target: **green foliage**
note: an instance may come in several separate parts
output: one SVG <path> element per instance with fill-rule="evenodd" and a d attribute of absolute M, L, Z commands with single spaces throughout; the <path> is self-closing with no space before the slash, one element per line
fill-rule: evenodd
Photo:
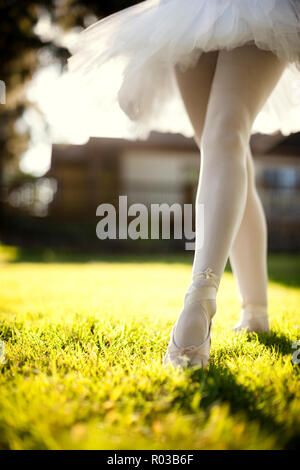
<path fill-rule="evenodd" d="M 300 409 L 299 366 L 292 363 L 292 343 L 300 337 L 299 318 L 300 290 L 277 276 L 278 257 L 271 257 L 270 307 L 272 334 L 235 335 L 230 331 L 239 310 L 234 282 L 230 272 L 226 272 L 221 284 L 218 300 L 218 313 L 213 326 L 211 360 L 208 369 L 179 371 L 161 366 L 171 327 L 177 316 L 190 275 L 190 265 L 181 258 L 130 260 L 111 258 L 93 262 L 74 257 L 67 262 L 60 262 L 48 253 L 48 262 L 23 261 L 16 248 L 1 248 L 0 257 L 0 339 L 6 342 L 7 362 L 0 366 L 0 449 L 273 449 L 296 448 L 300 438 Z M 299 257 L 287 257 L 280 257 L 280 268 L 288 280 L 288 266 L 293 265 L 299 277 Z"/>
<path fill-rule="evenodd" d="M 30 81 L 40 65 L 40 51 L 47 53 L 48 61 L 60 60 L 63 66 L 70 55 L 66 49 L 57 45 L 55 41 L 42 41 L 35 32 L 35 28 L 41 15 L 47 13 L 52 20 L 53 24 L 57 24 L 67 30 L 75 26 L 86 26 L 86 18 L 92 15 L 96 18 L 100 18 L 117 10 L 138 3 L 128 0 L 111 1 L 71 0 L 24 0 L 20 1 L 14 0 L 0 0 L 0 49 L 1 53 L 0 74 L 0 79 L 6 83 L 6 105 L 0 105 L 0 214 L 3 195 L 3 170 L 9 161 L 10 172 L 16 170 L 19 157 L 24 153 L 28 146 L 30 137 L 29 132 L 22 134 L 18 133 L 15 126 L 18 119 L 23 116 L 25 110 L 33 105 L 26 98 L 26 86 Z"/>

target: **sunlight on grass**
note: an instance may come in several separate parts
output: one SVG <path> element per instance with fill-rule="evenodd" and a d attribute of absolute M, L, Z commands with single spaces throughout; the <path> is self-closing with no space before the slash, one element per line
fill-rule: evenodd
<path fill-rule="evenodd" d="M 300 338 L 299 314 L 300 290 L 295 286 L 272 280 L 269 289 L 272 335 L 234 335 L 230 329 L 238 318 L 239 308 L 236 289 L 231 272 L 226 272 L 222 281 L 218 298 L 218 312 L 213 325 L 211 361 L 208 370 L 178 371 L 161 368 L 161 361 L 169 339 L 170 329 L 178 314 L 190 276 L 190 265 L 170 256 L 138 263 L 113 260 L 86 262 L 59 262 L 48 254 L 48 263 L 22 261 L 16 248 L 0 247 L 0 339 L 6 342 L 7 360 L 0 368 L 0 449 L 15 449 L 244 449 L 296 448 L 300 440 L 300 410 L 299 367 L 292 363 L 292 343 Z M 280 261 L 283 268 L 292 259 L 287 256 Z"/>

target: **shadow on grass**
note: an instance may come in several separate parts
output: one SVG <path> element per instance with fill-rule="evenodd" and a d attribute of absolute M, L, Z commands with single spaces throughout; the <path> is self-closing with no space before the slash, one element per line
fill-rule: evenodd
<path fill-rule="evenodd" d="M 80 264 L 96 262 L 123 263 L 132 263 L 137 264 L 152 263 L 181 264 L 192 265 L 193 255 L 190 253 L 170 253 L 163 251 L 160 253 L 157 249 L 152 252 L 138 252 L 133 253 L 123 252 L 115 252 L 112 250 L 97 252 L 86 252 L 74 251 L 66 249 L 40 248 L 33 249 L 29 248 L 17 247 L 15 253 L 7 262 L 14 264 L 15 263 L 62 263 L 60 264 L 69 263 Z"/>
<path fill-rule="evenodd" d="M 293 287 L 300 288 L 300 253 L 292 253 L 290 254 L 270 254 L 268 258 L 268 262 L 269 280 L 277 283 Z"/>
<path fill-rule="evenodd" d="M 293 350 L 292 349 L 292 344 L 290 339 L 284 334 L 272 331 L 268 334 L 260 333 L 254 336 L 256 337 L 260 343 L 273 350 L 275 353 L 283 355 L 292 354 Z M 251 335 L 249 335 L 249 339 L 251 342 Z"/>
<path fill-rule="evenodd" d="M 249 421 L 254 421 L 259 424 L 261 430 L 268 434 L 270 434 L 276 438 L 277 444 L 280 448 L 291 450 L 295 450 L 299 448 L 300 440 L 300 434 L 299 430 L 292 431 L 286 429 L 285 425 L 276 421 L 269 413 L 264 411 L 261 406 L 262 402 L 258 399 L 262 396 L 264 400 L 267 400 L 266 392 L 263 388 L 253 391 L 247 387 L 237 382 L 237 378 L 231 370 L 224 365 L 218 364 L 211 364 L 209 370 L 196 369 L 188 372 L 190 380 L 195 383 L 199 383 L 202 396 L 200 407 L 205 410 L 209 409 L 213 405 L 217 403 L 221 403 L 229 405 L 231 413 L 235 414 L 240 413 Z"/>
<path fill-rule="evenodd" d="M 235 414 L 241 413 L 247 420 L 256 422 L 262 431 L 275 437 L 277 445 L 281 448 L 291 450 L 295 450 L 299 448 L 300 442 L 300 429 L 288 429 L 285 425 L 285 419 L 281 418 L 281 422 L 277 421 L 270 410 L 263 406 L 263 403 L 271 399 L 270 392 L 263 387 L 257 387 L 253 390 L 238 381 L 238 375 L 225 364 L 221 362 L 219 358 L 228 355 L 228 349 L 221 350 L 217 352 L 219 356 L 214 358 L 215 362 L 211 362 L 210 366 L 208 370 L 198 369 L 187 369 L 186 372 L 191 384 L 199 386 L 202 398 L 199 407 L 204 410 L 209 410 L 212 405 L 219 404 L 225 404 L 229 405 L 230 413 Z M 286 335 L 272 331 L 269 335 L 265 333 L 248 335 L 248 341 L 258 341 L 266 346 L 271 348 L 275 354 L 284 355 L 292 355 L 291 341 Z M 192 400 L 192 396 L 187 400 L 182 401 L 184 407 L 190 412 L 190 404 Z M 195 392 L 195 388 L 191 387 L 191 394 Z M 242 355 L 241 351 L 236 354 Z"/>

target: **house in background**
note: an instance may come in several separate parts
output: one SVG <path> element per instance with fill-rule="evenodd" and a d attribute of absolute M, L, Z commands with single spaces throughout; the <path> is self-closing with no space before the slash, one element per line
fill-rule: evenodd
<path fill-rule="evenodd" d="M 182 204 L 192 204 L 195 199 L 200 162 L 199 152 L 193 140 L 180 135 L 152 133 L 147 141 L 132 141 L 108 138 L 92 138 L 85 146 L 69 145 L 53 145 L 52 166 L 45 178 L 56 181 L 57 191 L 52 201 L 48 206 L 48 217 L 66 223 L 77 223 L 96 222 L 96 208 L 103 203 L 112 203 L 117 209 L 119 196 L 125 194 L 128 198 L 128 204 L 142 203 L 148 206 L 153 203 Z M 251 146 L 255 164 L 258 189 L 267 215 L 269 230 L 269 246 L 271 250 L 300 250 L 300 133 L 286 137 L 280 134 L 272 135 L 254 134 L 251 139 Z"/>
<path fill-rule="evenodd" d="M 254 135 L 252 139 L 252 150 L 255 157 L 255 163 L 257 184 L 258 190 L 266 212 L 269 230 L 269 244 L 271 249 L 276 250 L 300 250 L 300 133 L 285 137 L 280 135 L 270 136 Z"/>
<path fill-rule="evenodd" d="M 117 206 L 119 196 L 128 196 L 128 205 L 135 203 L 142 203 L 149 207 L 153 203 L 181 204 L 193 202 L 195 195 L 200 162 L 199 152 L 192 139 L 187 139 L 180 135 L 153 133 L 148 140 L 131 141 L 111 138 L 92 138 L 85 146 L 67 146 L 53 145 L 51 168 L 46 177 L 57 179 L 58 187 L 53 203 L 49 207 L 49 216 L 52 217 L 79 221 L 88 219 L 96 214 L 96 209 L 100 203 L 111 203 Z"/>

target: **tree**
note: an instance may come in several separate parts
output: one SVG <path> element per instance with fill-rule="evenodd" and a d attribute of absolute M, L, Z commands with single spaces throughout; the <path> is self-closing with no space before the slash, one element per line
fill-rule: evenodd
<path fill-rule="evenodd" d="M 37 51 L 47 46 L 41 42 L 34 32 L 34 27 L 37 23 L 41 8 L 53 8 L 55 2 L 51 1 L 44 1 L 34 2 L 30 1 L 2 0 L 0 4 L 0 14 L 2 19 L 0 27 L 0 48 L 1 52 L 0 79 L 5 82 L 6 88 L 6 104 L 0 106 L 0 217 L 3 216 L 3 195 L 4 187 L 3 174 L 4 164 L 11 163 L 25 150 L 28 143 L 28 135 L 21 135 L 16 131 L 15 124 L 29 104 L 25 95 L 25 86 L 31 78 L 38 65 L 38 58 Z"/>
<path fill-rule="evenodd" d="M 0 47 L 2 60 L 0 66 L 0 79 L 6 83 L 6 105 L 0 105 L 0 217 L 3 216 L 4 182 L 4 165 L 16 165 L 18 158 L 26 149 L 29 139 L 28 134 L 19 134 L 16 130 L 15 124 L 27 108 L 31 105 L 26 98 L 26 86 L 39 66 L 39 52 L 44 49 L 50 53 L 49 57 L 58 58 L 64 64 L 69 56 L 68 51 L 50 42 L 43 42 L 34 31 L 42 13 L 47 11 L 53 22 L 59 24 L 65 31 L 75 26 L 86 26 L 90 15 L 100 18 L 139 2 L 130 0 L 52 0 L 0 0 L 0 14 L 2 20 L 0 26 Z"/>

